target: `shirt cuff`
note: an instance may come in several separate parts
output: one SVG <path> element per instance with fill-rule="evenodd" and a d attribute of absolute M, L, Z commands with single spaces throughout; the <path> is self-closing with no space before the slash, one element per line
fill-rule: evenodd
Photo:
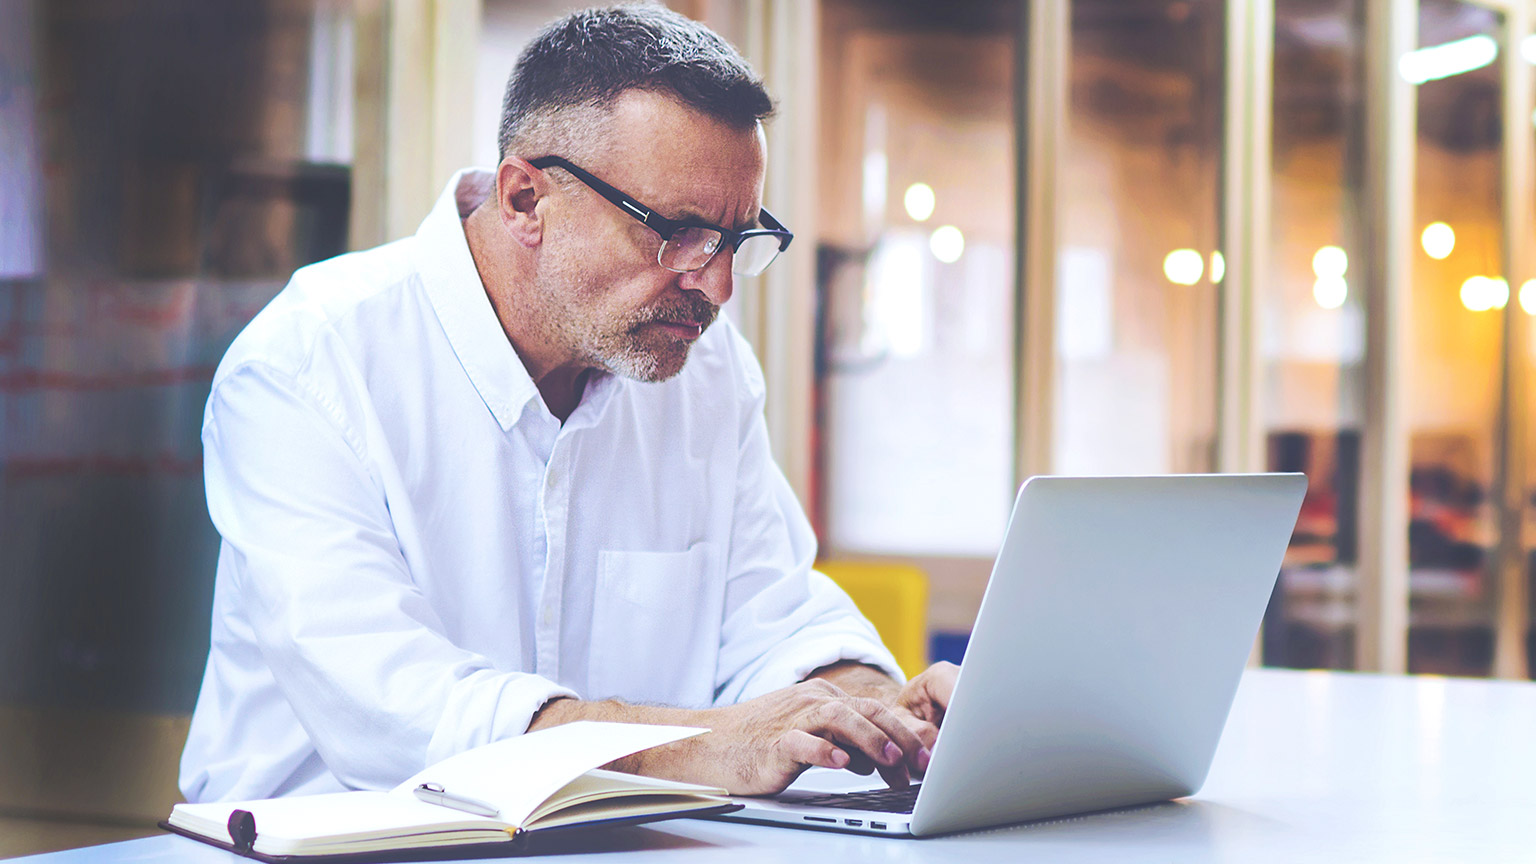
<path fill-rule="evenodd" d="M 524 734 L 536 713 L 548 702 L 561 697 L 579 698 L 577 693 L 537 675 L 482 669 L 471 673 L 458 680 L 450 691 L 447 703 L 427 747 L 426 764 L 430 765 L 456 754 L 492 742 Z"/>

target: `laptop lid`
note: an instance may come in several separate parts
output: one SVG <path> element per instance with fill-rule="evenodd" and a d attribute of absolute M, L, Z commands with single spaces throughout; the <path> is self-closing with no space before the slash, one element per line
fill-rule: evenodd
<path fill-rule="evenodd" d="M 1021 488 L 912 817 L 913 834 L 933 834 L 1155 801 L 1191 794 L 1203 783 L 1291 536 L 1307 484 L 1302 474 L 1083 478 L 1034 477 Z"/>

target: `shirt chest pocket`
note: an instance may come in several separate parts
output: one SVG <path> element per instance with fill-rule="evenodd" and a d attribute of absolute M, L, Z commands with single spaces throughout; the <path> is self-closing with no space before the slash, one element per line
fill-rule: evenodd
<path fill-rule="evenodd" d="M 625 701 L 701 708 L 712 704 L 723 606 L 723 579 L 715 578 L 714 544 L 699 543 L 682 552 L 600 552 L 592 624 L 593 639 L 586 697 L 593 699 L 618 698 Z"/>

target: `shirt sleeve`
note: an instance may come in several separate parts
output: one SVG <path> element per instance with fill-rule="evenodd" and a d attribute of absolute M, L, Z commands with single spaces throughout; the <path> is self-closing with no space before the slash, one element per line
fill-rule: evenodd
<path fill-rule="evenodd" d="M 203 430 L 209 514 L 233 555 L 230 582 L 271 675 L 330 771 L 351 788 L 384 788 L 453 753 L 525 732 L 533 714 L 549 699 L 577 694 L 536 675 L 494 668 L 487 658 L 453 645 L 433 608 L 415 584 L 392 527 L 388 505 L 357 431 L 348 427 L 333 403 L 307 384 L 261 364 L 245 364 L 219 380 L 211 395 Z"/>
<path fill-rule="evenodd" d="M 745 403 L 740 416 L 739 463 L 717 681 L 716 704 L 733 704 L 798 683 L 818 668 L 842 660 L 853 660 L 879 667 L 898 682 L 905 680 L 894 658 L 848 596 L 826 576 L 812 569 L 817 542 L 802 507 L 772 456 L 764 416 L 761 374 L 752 360 Z"/>

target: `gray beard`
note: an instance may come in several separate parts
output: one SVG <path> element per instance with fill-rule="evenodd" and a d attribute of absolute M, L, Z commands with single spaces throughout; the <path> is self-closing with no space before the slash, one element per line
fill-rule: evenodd
<path fill-rule="evenodd" d="M 554 270 L 546 272 L 536 294 L 551 301 L 544 307 L 555 314 L 546 320 L 555 342 L 574 348 L 582 364 L 641 382 L 655 383 L 670 379 L 679 373 L 686 361 L 691 344 L 670 341 L 653 346 L 641 333 L 641 326 L 651 322 L 682 319 L 700 321 L 706 330 L 718 316 L 719 308 L 696 292 L 687 292 L 634 312 L 624 320 L 616 322 L 595 321 L 582 314 L 585 299 L 602 293 L 571 270 L 557 265 Z"/>
<path fill-rule="evenodd" d="M 591 347 L 592 360 L 611 373 L 646 383 L 659 383 L 680 374 L 692 346 L 687 343 L 670 343 L 660 351 L 647 348 L 642 342 L 639 332 L 642 325 L 655 321 L 683 319 L 701 321 L 706 331 L 718 316 L 719 308 L 700 297 L 685 296 L 681 300 L 652 307 L 641 312 L 619 333 L 602 335 Z M 665 362 L 674 351 L 681 354 L 675 364 Z"/>

